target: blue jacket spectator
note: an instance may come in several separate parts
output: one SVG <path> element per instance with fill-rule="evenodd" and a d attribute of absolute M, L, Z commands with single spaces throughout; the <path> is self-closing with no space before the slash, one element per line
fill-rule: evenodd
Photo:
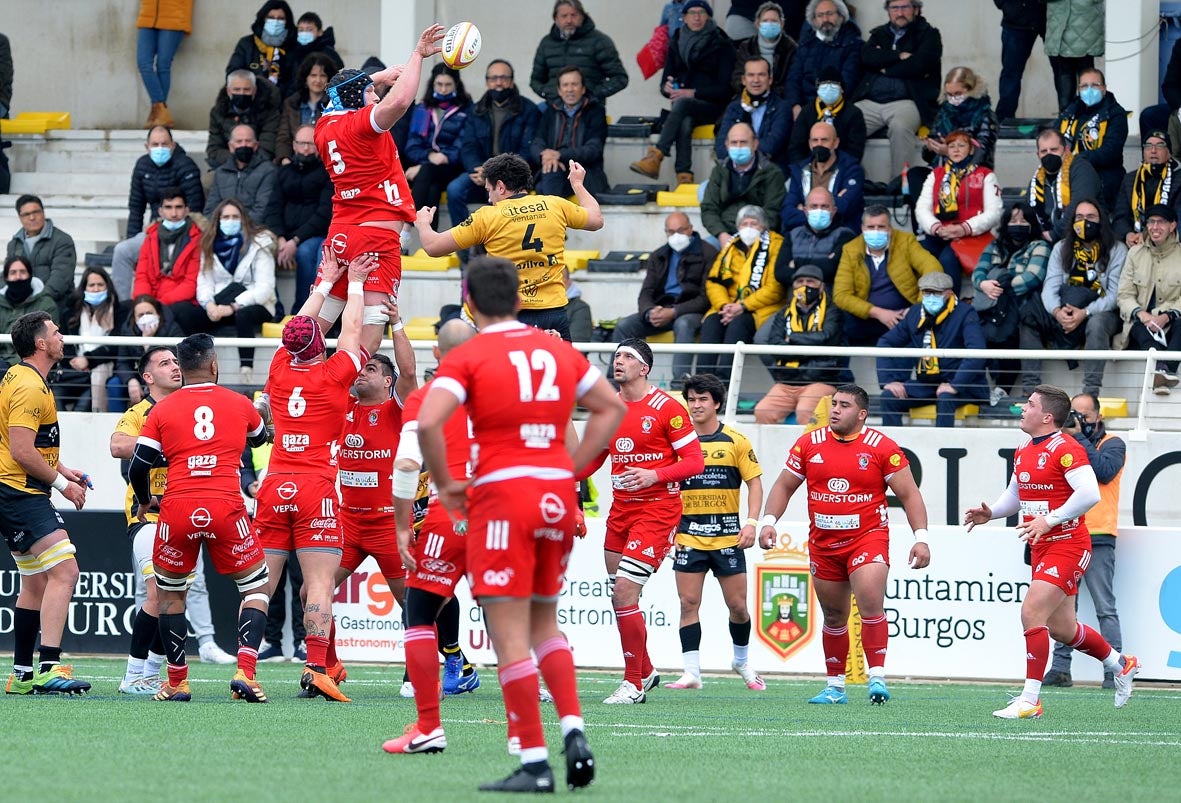
<path fill-rule="evenodd" d="M 833 194 L 840 221 L 860 222 L 864 206 L 864 191 L 865 173 L 860 163 L 853 157 L 835 149 L 827 163 L 816 164 L 814 158 L 795 163 L 791 166 L 787 190 L 780 217 L 782 230 L 787 232 L 808 222 L 804 204 L 809 192 L 816 186 L 824 186 Z"/>
<path fill-rule="evenodd" d="M 573 193 L 567 177 L 569 161 L 577 161 L 586 169 L 585 187 L 593 196 L 610 189 L 604 166 L 604 148 L 607 135 L 607 123 L 605 110 L 601 102 L 585 91 L 579 69 L 573 67 L 563 70 L 558 80 L 559 96 L 548 103 L 531 145 L 531 161 L 542 166 L 534 186 L 538 194 L 567 197 Z"/>
<path fill-rule="evenodd" d="M 793 108 L 806 106 L 815 99 L 820 74 L 826 67 L 839 70 L 846 91 L 850 91 L 859 85 L 861 78 L 861 62 L 862 34 L 856 22 L 850 18 L 848 8 L 842 0 L 812 0 L 806 15 L 806 24 L 801 34 L 796 52 L 789 69 L 784 90 L 785 98 Z"/>
<path fill-rule="evenodd" d="M 793 162 L 808 158 L 811 148 L 809 141 L 812 126 L 819 122 L 827 122 L 836 127 L 842 151 L 860 161 L 864 155 L 867 137 L 864 117 L 858 107 L 846 98 L 846 90 L 840 70 L 827 66 L 820 72 L 816 89 L 818 95 L 800 110 L 793 126 L 788 146 L 788 159 Z"/>
<path fill-rule="evenodd" d="M 447 184 L 463 172 L 461 149 L 462 135 L 472 104 L 458 72 L 439 62 L 431 71 L 430 83 L 419 103 L 413 108 L 404 157 L 414 165 L 405 171 L 416 207 L 436 207 Z"/>
<path fill-rule="evenodd" d="M 748 60 L 738 97 L 727 106 L 716 129 L 715 144 L 715 154 L 719 161 L 727 157 L 726 136 L 730 128 L 737 122 L 748 123 L 754 129 L 759 141 L 759 152 L 765 154 L 786 173 L 789 165 L 787 150 L 788 137 L 792 130 L 792 119 L 789 105 L 779 96 L 767 73 L 767 62 L 761 57 L 756 55 Z"/>

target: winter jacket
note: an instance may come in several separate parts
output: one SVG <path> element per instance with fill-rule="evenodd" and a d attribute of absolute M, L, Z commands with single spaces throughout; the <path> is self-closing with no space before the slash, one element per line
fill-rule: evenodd
<path fill-rule="evenodd" d="M 212 303 L 215 296 L 233 282 L 240 283 L 247 288 L 232 301 L 240 306 L 261 305 L 274 315 L 276 297 L 275 288 L 275 252 L 276 244 L 269 231 L 261 230 L 242 253 L 235 271 L 231 275 L 222 265 L 216 254 L 210 255 L 211 265 L 203 255 L 201 268 L 197 277 L 197 303 L 203 308 Z"/>
<path fill-rule="evenodd" d="M 1027 244 L 1013 253 L 1006 255 L 1000 242 L 995 240 L 985 248 L 971 278 L 974 288 L 979 292 L 981 283 L 989 278 L 990 271 L 1003 267 L 1007 268 L 1010 278 L 1005 292 L 1012 292 L 1015 299 L 1021 299 L 1018 303 L 1038 292 L 1044 281 L 1051 248 L 1050 244 L 1040 239 Z"/>
<path fill-rule="evenodd" d="M 194 301 L 196 297 L 197 277 L 200 267 L 200 248 L 201 230 L 191 219 L 187 236 L 177 243 L 177 250 L 170 273 L 167 277 L 161 272 L 159 232 L 161 227 L 158 221 L 148 227 L 137 265 L 132 298 L 146 294 L 154 297 L 166 306 L 176 303 Z"/>
<path fill-rule="evenodd" d="M 1123 153 L 1128 134 L 1128 112 L 1118 102 L 1112 92 L 1108 91 L 1095 107 L 1086 107 L 1077 96 L 1057 117 L 1054 127 L 1063 132 L 1070 142 L 1076 158 L 1090 162 L 1099 174 L 1105 193 L 1113 199 L 1124 175 Z M 1086 134 L 1086 123 L 1095 117 L 1107 127 L 1095 149 L 1089 149 L 1082 144 Z M 1067 130 L 1072 119 L 1077 120 L 1077 125 L 1072 136 Z"/>
<path fill-rule="evenodd" d="M 865 172 L 859 161 L 839 149 L 836 155 L 835 171 L 827 188 L 833 194 L 839 219 L 849 225 L 859 228 L 861 216 L 864 209 L 864 194 Z M 806 183 L 805 176 L 810 180 L 810 158 L 792 164 L 780 217 L 783 230 L 788 231 L 806 223 L 806 212 L 799 207 L 805 204 L 808 193 L 815 188 Z"/>
<path fill-rule="evenodd" d="M 1003 214 L 1003 204 L 996 176 L 989 168 L 977 167 L 960 184 L 957 196 L 958 216 L 954 221 L 941 221 L 936 216 L 938 194 L 947 168 L 940 167 L 931 172 L 924 182 L 914 212 L 920 230 L 932 237 L 940 227 L 948 223 L 967 224 L 971 237 L 989 233 L 999 225 Z"/>
<path fill-rule="evenodd" d="M 238 40 L 225 70 L 226 74 L 239 69 L 247 69 L 279 89 L 279 101 L 287 95 L 295 75 L 294 66 L 294 52 L 297 46 L 296 18 L 286 0 L 266 0 L 257 12 L 255 20 L 251 26 L 251 33 Z M 263 55 L 255 38 L 262 36 L 267 14 L 273 9 L 279 9 L 285 12 L 288 22 L 285 40 L 279 47 L 283 52 L 278 59 L 279 69 L 277 82 L 270 80 L 270 71 L 268 66 L 263 60 Z"/>
<path fill-rule="evenodd" d="M 815 99 L 818 77 L 825 68 L 833 68 L 840 72 L 846 96 L 851 95 L 860 82 L 862 76 L 861 51 L 863 45 L 862 34 L 856 22 L 850 19 L 844 22 L 830 41 L 822 41 L 811 26 L 806 26 L 800 36 L 798 47 L 789 69 L 784 90 L 784 96 L 790 106 L 807 106 Z"/>
<path fill-rule="evenodd" d="M 939 261 L 927 251 L 910 232 L 894 229 L 890 233 L 887 249 L 886 271 L 900 294 L 913 304 L 919 302 L 918 276 L 943 271 Z M 868 301 L 871 283 L 869 269 L 866 263 L 867 253 L 864 235 L 858 235 L 845 246 L 833 285 L 833 299 L 843 311 L 862 319 L 868 319 L 872 306 Z"/>
<path fill-rule="evenodd" d="M 131 238 L 143 231 L 145 208 L 149 213 L 151 222 L 157 220 L 159 206 L 162 202 L 162 191 L 166 188 L 178 187 L 184 195 L 187 206 L 194 211 L 203 210 L 205 203 L 205 195 L 201 180 L 201 171 L 179 143 L 175 145 L 171 158 L 163 166 L 157 166 L 147 154 L 140 157 L 135 164 L 131 180 L 128 205 L 129 215 L 126 237 Z"/>
<path fill-rule="evenodd" d="M 1171 110 L 1175 113 L 1181 106 L 1181 39 L 1178 39 L 1172 49 L 1168 63 L 1161 85 L 1161 91 Z M 4 98 L 0 97 L 0 103 Z"/>
<path fill-rule="evenodd" d="M 733 233 L 737 230 L 736 215 L 743 206 L 752 205 L 761 207 L 765 211 L 768 229 L 777 230 L 779 226 L 779 212 L 784 196 L 783 172 L 762 153 L 755 153 L 756 164 L 753 169 L 754 175 L 747 189 L 741 194 L 733 194 L 730 178 L 735 172 L 731 161 L 728 157 L 714 166 L 700 206 L 702 223 L 709 233 L 716 237 L 723 233 Z"/>
<path fill-rule="evenodd" d="M 598 30 L 590 16 L 586 14 L 583 24 L 567 39 L 563 39 L 556 24 L 552 26 L 550 32 L 539 42 L 534 58 L 530 81 L 533 93 L 546 100 L 557 98 L 557 77 L 560 70 L 567 66 L 580 67 L 587 93 L 603 101 L 628 86 L 628 75 L 621 61 L 613 41 L 609 36 Z"/>
<path fill-rule="evenodd" d="M 18 230 L 8 243 L 7 256 L 18 255 L 31 261 L 30 267 L 33 277 L 42 281 L 49 296 L 59 303 L 65 300 L 73 290 L 75 268 L 77 264 L 75 243 L 72 238 L 64 231 L 54 226 L 52 220 L 47 218 L 40 238 L 36 242 L 31 257 L 26 252 L 26 235 L 23 229 Z"/>
<path fill-rule="evenodd" d="M 1154 315 L 1168 313 L 1173 317 L 1172 326 L 1180 325 L 1176 321 L 1181 314 L 1181 248 L 1175 235 L 1170 237 L 1161 246 L 1153 246 L 1147 242 L 1135 246 L 1129 251 L 1119 278 L 1117 301 L 1120 318 L 1129 323 L 1137 320 L 1137 312 L 1143 310 Z M 1112 348 L 1123 348 L 1126 337 L 1118 334 Z"/>
<path fill-rule="evenodd" d="M 321 163 L 317 160 L 305 166 L 294 162 L 279 168 L 277 172 L 275 201 L 272 205 L 274 214 L 268 224 L 275 234 L 286 239 L 297 237 L 302 241 L 315 237 L 326 237 L 331 217 L 332 207 L 333 185 L 327 171 Z"/>
<path fill-rule="evenodd" d="M 460 150 L 462 133 L 469 113 L 472 107 L 470 103 L 444 110 L 440 107 L 428 107 L 420 103 L 414 106 L 411 118 L 410 131 L 406 147 L 406 155 L 417 164 L 427 163 L 430 152 L 437 151 L 445 155 L 451 164 L 461 164 Z M 436 112 L 442 118 L 436 121 Z"/>
<path fill-rule="evenodd" d="M 1066 233 L 1066 229 L 1073 221 L 1067 219 L 1066 213 L 1069 209 L 1069 205 L 1063 205 L 1053 196 L 1056 189 L 1056 177 L 1048 181 L 1047 195 L 1044 204 L 1038 206 L 1031 191 L 1029 195 L 1029 202 L 1037 215 L 1041 227 L 1044 232 L 1051 232 L 1054 241 L 1060 240 Z M 1090 162 L 1083 159 L 1072 159 L 1068 171 L 1071 203 L 1080 199 L 1099 199 L 1102 186 L 1097 172 Z M 1052 209 L 1045 208 L 1052 203 Z"/>
<path fill-rule="evenodd" d="M 228 145 L 233 128 L 240 124 L 249 124 L 254 127 L 261 150 L 269 160 L 274 157 L 280 119 L 280 101 L 278 90 L 266 80 L 256 80 L 256 91 L 252 105 L 245 112 L 239 113 L 232 108 L 226 87 L 222 87 L 210 112 L 209 135 L 206 151 L 208 165 L 215 169 L 231 158 Z"/>
<path fill-rule="evenodd" d="M 934 377 L 927 375 L 915 376 L 918 359 L 913 357 L 877 357 L 876 364 L 878 383 L 882 387 L 892 382 L 908 382 L 914 378 L 935 383 L 948 382 L 962 399 L 979 399 L 987 396 L 988 384 L 984 370 L 985 358 L 938 358 L 939 374 Z M 952 348 L 985 349 L 987 345 L 976 311 L 968 303 L 957 303 L 944 320 L 932 329 L 936 348 Z M 923 348 L 926 329 L 919 330 L 918 322 L 924 314 L 923 304 L 915 304 L 909 308 L 901 322 L 881 336 L 877 343 L 878 348 Z"/>
<path fill-rule="evenodd" d="M 846 226 L 838 219 L 826 229 L 817 233 L 807 224 L 793 228 L 785 235 L 791 250 L 791 260 L 784 266 L 787 270 L 779 273 L 777 277 L 781 283 L 788 287 L 792 285 L 796 268 L 806 265 L 813 265 L 820 268 L 824 276 L 824 283 L 828 288 L 832 288 L 844 246 L 856 236 L 854 230 Z"/>
<path fill-rule="evenodd" d="M 330 26 L 323 30 L 320 36 L 307 45 L 300 45 L 297 41 L 288 52 L 291 65 L 291 73 L 297 81 L 302 60 L 311 54 L 318 53 L 324 55 L 333 61 L 337 70 L 344 69 L 344 61 L 335 48 L 335 38 L 333 26 Z M 298 92 L 299 86 L 292 85 L 289 91 L 292 95 Z"/>
<path fill-rule="evenodd" d="M 1105 0 L 1047 0 L 1045 39 L 1045 51 L 1048 56 L 1075 58 L 1087 56 L 1100 56 L 1104 55 L 1105 29 Z"/>
<path fill-rule="evenodd" d="M 847 99 L 842 108 L 833 118 L 840 142 L 839 149 L 860 162 L 865 152 L 867 136 L 865 120 L 861 110 Z M 811 149 L 809 144 L 811 127 L 821 120 L 817 109 L 816 98 L 814 97 L 804 104 L 792 127 L 788 149 L 789 163 L 809 159 Z"/>
<path fill-rule="evenodd" d="M 784 31 L 781 35 L 774 49 L 771 77 L 772 81 L 771 88 L 776 95 L 783 96 L 789 69 L 797 48 L 796 41 Z M 745 70 L 745 63 L 748 58 L 762 57 L 758 34 L 748 39 L 743 40 L 737 44 L 735 63 L 731 79 L 732 94 L 737 95 L 743 90 L 742 81 Z"/>
<path fill-rule="evenodd" d="M 645 275 L 638 299 L 638 311 L 642 318 L 655 306 L 673 306 L 676 317 L 687 314 L 703 314 L 709 309 L 710 303 L 705 293 L 705 279 L 718 254 L 717 249 L 694 232 L 691 243 L 681 252 L 677 265 L 677 279 L 680 286 L 680 295 L 675 299 L 669 299 L 664 295 L 672 259 L 672 249 L 666 244 L 652 251 L 645 263 Z"/>
<path fill-rule="evenodd" d="M 181 31 L 189 35 L 192 30 L 192 18 L 193 0 L 141 0 L 136 24 L 136 28 L 148 28 L 160 30 Z"/>
<path fill-rule="evenodd" d="M 942 139 L 956 129 L 968 131 L 976 143 L 971 162 L 991 169 L 995 167 L 995 153 L 999 124 L 988 94 L 978 97 L 968 97 L 957 107 L 945 101 L 940 105 L 930 128 L 929 137 Z M 938 155 L 924 148 L 922 156 L 930 166 L 937 167 L 947 163 L 947 157 Z"/>
<path fill-rule="evenodd" d="M 1147 202 L 1145 208 L 1133 208 L 1133 190 L 1140 165 L 1124 176 L 1117 201 L 1112 211 L 1111 222 L 1112 229 L 1118 239 L 1124 241 L 1129 233 L 1142 231 L 1145 221 L 1142 217 L 1147 206 L 1151 206 L 1163 178 L 1151 178 L 1147 185 Z M 1165 196 L 1162 189 L 1161 202 L 1170 205 L 1181 215 L 1181 163 L 1172 158 L 1169 163 L 1171 169 L 1169 194 Z"/>
<path fill-rule="evenodd" d="M 576 283 L 572 282 L 566 291 L 568 300 L 566 310 L 568 325 L 572 341 L 576 343 L 591 342 L 594 328 L 593 314 L 589 305 L 585 300 L 581 289 Z"/>
<path fill-rule="evenodd" d="M 506 113 L 499 134 L 499 152 L 493 153 L 494 133 L 493 129 L 492 98 L 487 94 L 475 103 L 467 117 L 461 139 L 461 159 L 465 171 L 470 172 L 481 166 L 490 157 L 500 153 L 514 153 L 528 160 L 532 160 L 531 149 L 533 140 L 541 120 L 541 114 L 534 103 L 527 101 L 518 94 L 508 102 Z"/>
<path fill-rule="evenodd" d="M 303 125 L 302 118 L 304 102 L 299 92 L 295 92 L 284 101 L 280 110 L 280 119 L 275 148 L 274 158 L 276 162 L 280 162 L 284 159 L 291 159 L 294 152 L 293 147 L 294 137 L 299 128 Z M 318 104 L 311 124 L 315 123 L 323 113 L 326 96 Z"/>
<path fill-rule="evenodd" d="M 214 171 L 212 183 L 203 214 L 208 216 L 222 200 L 232 198 L 240 200 L 253 220 L 263 222 L 273 219 L 274 212 L 272 206 L 276 201 L 276 168 L 260 150 L 245 168 L 239 169 L 235 160 L 231 159 Z"/>
<path fill-rule="evenodd" d="M 581 106 L 572 118 L 566 114 L 564 103 L 560 98 L 549 102 L 534 135 L 530 148 L 531 161 L 535 164 L 540 164 L 542 150 L 555 149 L 559 151 L 561 162 L 577 161 L 587 169 L 584 186 L 593 195 L 609 190 L 610 186 L 604 168 L 604 148 L 607 135 L 607 124 L 605 110 L 601 102 L 588 94 L 583 99 Z"/>
<path fill-rule="evenodd" d="M 761 247 L 759 240 L 747 249 L 737 236 L 719 253 L 706 279 L 706 292 L 710 305 L 707 315 L 718 314 L 724 305 L 740 300 L 744 308 L 753 315 L 756 328 L 760 326 L 783 305 L 787 290 L 775 277 L 774 267 L 783 252 L 784 240 L 777 232 L 768 229 L 769 240 L 767 257 L 762 276 L 754 283 L 758 286 L 748 288 L 750 292 L 739 300 L 739 292 L 747 289 L 752 277 L 755 259 Z M 728 257 L 730 273 L 728 277 L 721 275 Z"/>
<path fill-rule="evenodd" d="M 779 96 L 772 91 L 765 103 L 765 109 L 758 129 L 755 133 L 759 141 L 758 150 L 770 158 L 785 173 L 789 166 L 787 151 L 788 136 L 792 131 L 792 119 L 790 106 Z M 720 123 L 716 126 L 715 152 L 718 162 L 728 157 L 726 138 L 730 129 L 736 123 L 743 122 L 748 124 L 752 123 L 752 114 L 744 109 L 740 98 L 729 103 L 724 111 Z"/>
<path fill-rule="evenodd" d="M 929 24 L 924 17 L 918 16 L 909 24 L 901 38 L 895 43 L 892 27 L 888 23 L 872 30 L 862 50 L 863 78 L 852 100 L 874 100 L 874 77 L 880 75 L 901 80 L 906 86 L 907 95 L 916 105 L 923 123 L 929 125 L 935 116 L 938 96 L 942 87 L 941 60 L 943 49 L 940 31 Z M 906 59 L 900 59 L 900 52 L 908 52 L 912 55 Z"/>
<path fill-rule="evenodd" d="M 822 289 L 826 308 L 820 331 L 789 331 L 789 318 L 791 311 L 791 299 L 789 295 L 787 304 L 775 313 L 770 326 L 767 345 L 820 346 L 845 346 L 843 330 L 843 312 L 834 304 L 828 289 Z M 791 355 L 776 358 L 767 368 L 775 382 L 794 386 L 821 383 L 839 385 L 842 371 L 841 358 L 829 356 L 812 356 Z"/>
<path fill-rule="evenodd" d="M 16 320 L 22 316 L 31 312 L 42 311 L 49 313 L 55 322 L 59 320 L 58 303 L 45 291 L 45 286 L 41 279 L 35 277 L 31 279 L 32 294 L 20 304 L 15 304 L 7 298 L 7 285 L 0 289 L 0 332 L 9 333 Z M 0 347 L 0 365 L 6 363 L 9 367 L 19 361 L 12 343 L 2 343 Z"/>
<path fill-rule="evenodd" d="M 683 61 L 679 49 L 680 40 L 687 30 L 683 27 L 671 39 L 661 82 L 661 94 L 668 98 L 665 87 L 669 78 L 678 81 L 680 88 L 691 88 L 696 90 L 695 99 L 715 105 L 719 115 L 731 98 L 730 79 L 735 59 L 735 51 L 733 43 L 721 28 L 715 28 L 710 40 L 701 51 L 696 63 L 687 64 Z"/>
<path fill-rule="evenodd" d="M 1034 32 L 1044 37 L 1046 29 L 1046 0 L 994 0 L 994 4 L 1002 13 L 1002 27 L 1018 30 Z"/>
<path fill-rule="evenodd" d="M 0 34 L 0 116 L 8 117 L 11 107 L 12 89 L 14 74 L 14 68 L 11 53 L 11 46 L 7 36 Z"/>

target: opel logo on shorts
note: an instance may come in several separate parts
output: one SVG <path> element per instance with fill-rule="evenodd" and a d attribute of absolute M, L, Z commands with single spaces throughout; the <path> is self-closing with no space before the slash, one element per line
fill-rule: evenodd
<path fill-rule="evenodd" d="M 212 523 L 212 517 L 209 511 L 205 508 L 201 507 L 193 511 L 190 516 L 190 522 L 195 528 L 202 529 L 206 528 Z"/>
<path fill-rule="evenodd" d="M 294 482 L 288 481 L 278 487 L 277 492 L 281 499 L 286 500 L 290 500 L 296 495 L 298 488 Z"/>
<path fill-rule="evenodd" d="M 566 515 L 566 509 L 563 502 L 556 494 L 550 493 L 546 493 L 541 498 L 539 506 L 543 520 L 548 524 L 554 524 L 560 521 Z"/>
<path fill-rule="evenodd" d="M 828 482 L 827 486 L 829 491 L 835 493 L 844 493 L 848 491 L 849 487 L 849 480 L 842 478 L 831 478 Z"/>
<path fill-rule="evenodd" d="M 332 248 L 336 255 L 339 256 L 343 255 L 347 246 L 347 235 L 340 233 L 336 233 L 331 240 Z"/>
<path fill-rule="evenodd" d="M 359 448 L 364 446 L 364 438 L 360 435 L 355 433 L 351 433 L 345 436 L 345 446 L 352 448 Z"/>

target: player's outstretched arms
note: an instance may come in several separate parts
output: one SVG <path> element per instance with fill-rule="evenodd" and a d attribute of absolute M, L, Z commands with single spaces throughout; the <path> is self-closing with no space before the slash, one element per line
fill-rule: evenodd
<path fill-rule="evenodd" d="M 423 207 L 416 212 L 415 229 L 418 234 L 423 249 L 429 256 L 436 257 L 454 253 L 459 248 L 451 229 L 441 232 L 436 232 L 431 226 L 437 207 Z"/>
<path fill-rule="evenodd" d="M 350 261 L 348 268 L 348 291 L 346 304 L 342 314 L 341 333 L 337 340 L 337 348 L 355 354 L 360 354 L 360 340 L 362 332 L 364 309 L 364 283 L 369 274 L 377 267 L 378 261 L 374 254 L 367 253 Z"/>
<path fill-rule="evenodd" d="M 405 65 L 381 71 L 373 76 L 375 84 L 390 85 L 392 82 L 392 88 L 376 106 L 373 113 L 373 120 L 382 129 L 388 131 L 405 113 L 413 104 L 416 98 L 421 77 L 422 60 L 439 53 L 441 49 L 437 43 L 444 37 L 445 29 L 440 24 L 434 24 L 424 31 Z"/>
<path fill-rule="evenodd" d="M 317 318 L 320 327 L 324 332 L 333 324 L 318 317 L 323 305 L 333 286 L 344 273 L 344 268 L 340 265 L 330 242 L 325 240 L 321 248 L 320 280 L 296 314 Z"/>

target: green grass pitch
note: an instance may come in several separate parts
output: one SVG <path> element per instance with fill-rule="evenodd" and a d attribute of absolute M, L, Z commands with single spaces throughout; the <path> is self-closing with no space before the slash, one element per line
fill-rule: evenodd
<path fill-rule="evenodd" d="M 822 688 L 820 681 L 772 677 L 764 693 L 749 692 L 736 675 L 707 678 L 703 691 L 656 689 L 642 706 L 605 706 L 601 702 L 618 684 L 618 675 L 582 671 L 578 682 L 599 777 L 580 797 L 601 801 L 768 801 L 806 798 L 836 800 L 1175 800 L 1181 780 L 1181 689 L 1138 689 L 1125 709 L 1114 711 L 1111 692 L 1095 688 L 1047 689 L 1042 697 L 1047 714 L 1039 721 L 1000 721 L 991 716 L 1017 687 L 992 684 L 891 683 L 893 699 L 883 707 L 868 705 L 864 686 L 851 686 L 848 706 L 809 706 L 805 701 Z M 344 689 L 355 701 L 350 705 L 296 699 L 299 666 L 263 663 L 258 672 L 271 704 L 231 703 L 228 684 L 234 668 L 192 664 L 193 703 L 163 704 L 117 694 L 123 661 L 79 658 L 74 674 L 95 684 L 86 698 L 7 697 L 0 702 L 8 758 L 0 800 L 117 801 L 141 800 L 360 801 L 489 799 L 475 785 L 507 775 L 517 762 L 506 754 L 503 704 L 492 669 L 482 669 L 480 690 L 445 701 L 441 710 L 449 747 L 440 755 L 391 756 L 380 745 L 414 719 L 413 701 L 400 698 L 401 666 L 353 665 Z M 542 705 L 560 795 L 567 794 L 553 705 Z"/>

